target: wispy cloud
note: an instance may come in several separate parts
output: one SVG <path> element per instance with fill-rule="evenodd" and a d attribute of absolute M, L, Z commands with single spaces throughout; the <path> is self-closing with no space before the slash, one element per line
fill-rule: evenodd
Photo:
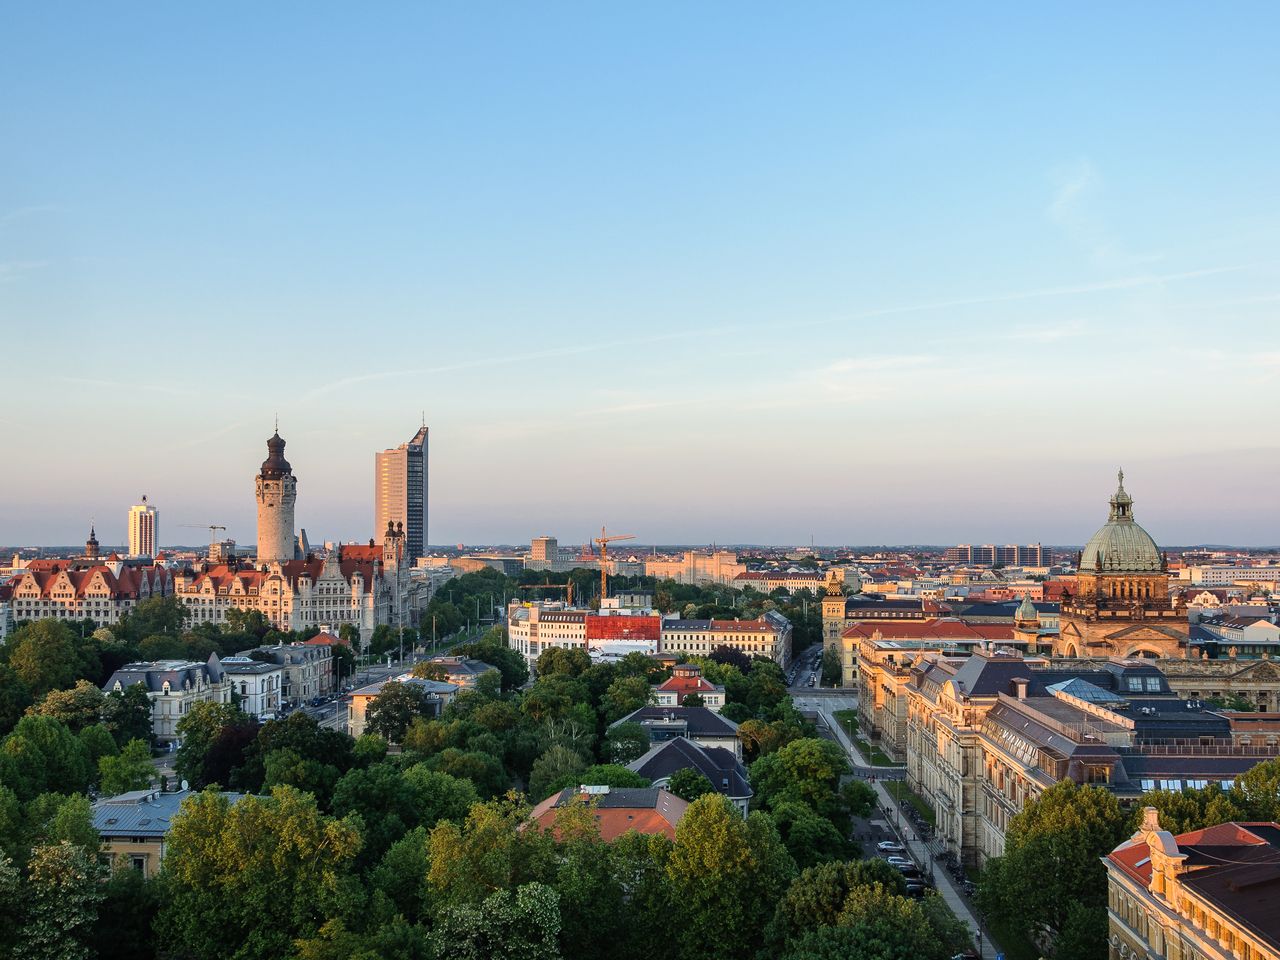
<path fill-rule="evenodd" d="M 1158 254 L 1136 254 L 1127 250 L 1111 228 L 1100 208 L 1104 185 L 1100 173 L 1089 159 L 1084 158 L 1060 168 L 1051 175 L 1056 184 L 1045 212 L 1048 219 L 1072 241 L 1087 253 L 1094 262 L 1102 266 L 1128 268 L 1138 264 L 1155 262 L 1164 258 Z"/>
<path fill-rule="evenodd" d="M 1084 335 L 1088 328 L 1084 322 L 1077 320 L 1050 326 L 1036 327 L 1022 327 L 1009 331 L 1002 335 L 1002 339 L 1039 343 L 1050 343 Z"/>
<path fill-rule="evenodd" d="M 854 373 L 897 371 L 909 368 L 916 368 L 933 363 L 940 358 L 930 355 L 869 355 L 842 359 L 833 362 L 822 368 L 820 373 L 827 375 L 840 375 Z"/>

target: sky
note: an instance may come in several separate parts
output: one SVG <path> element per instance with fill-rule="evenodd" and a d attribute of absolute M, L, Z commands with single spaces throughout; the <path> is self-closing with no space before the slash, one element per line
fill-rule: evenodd
<path fill-rule="evenodd" d="M 1083 542 L 1102 521 L 1121 466 L 1139 519 L 1160 543 L 1280 544 L 1277 425 L 1280 408 L 1280 65 L 1275 4 L 472 3 L 8 4 L 0 18 L 0 544 L 76 543 L 93 521 L 104 543 L 124 542 L 126 510 L 144 492 L 160 510 L 162 543 L 201 543 L 211 522 L 245 544 L 255 541 L 253 479 L 277 416 L 298 481 L 297 519 L 313 541 L 371 536 L 373 454 L 430 425 L 430 542 L 519 543 L 544 533 L 579 543 L 603 524 L 649 543 Z"/>

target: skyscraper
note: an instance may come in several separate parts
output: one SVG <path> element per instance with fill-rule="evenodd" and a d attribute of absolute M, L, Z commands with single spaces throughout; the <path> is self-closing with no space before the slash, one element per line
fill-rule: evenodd
<path fill-rule="evenodd" d="M 255 487 L 258 510 L 257 533 L 257 558 L 259 563 L 292 561 L 295 555 L 294 510 L 296 499 L 296 482 L 290 465 L 284 456 L 285 441 L 279 436 L 278 429 L 267 442 L 269 454 L 255 479 Z"/>
<path fill-rule="evenodd" d="M 427 542 L 428 429 L 424 424 L 413 438 L 397 447 L 375 453 L 375 505 L 374 538 L 382 538 L 389 524 L 403 524 L 405 534 L 404 553 L 408 563 L 426 554 Z"/>
<path fill-rule="evenodd" d="M 140 503 L 131 507 L 128 516 L 129 554 L 136 557 L 154 557 L 157 549 L 158 533 L 158 511 L 148 503 L 147 496 L 143 495 Z"/>

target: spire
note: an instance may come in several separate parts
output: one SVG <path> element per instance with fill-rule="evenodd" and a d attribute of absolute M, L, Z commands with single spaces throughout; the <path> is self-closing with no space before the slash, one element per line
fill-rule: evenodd
<path fill-rule="evenodd" d="M 1132 521 L 1133 517 L 1132 510 L 1132 498 L 1125 490 L 1123 486 L 1124 475 L 1122 468 L 1117 473 L 1118 487 L 1110 502 L 1110 508 L 1109 520 L 1114 521 L 1120 520 L 1125 521 Z"/>

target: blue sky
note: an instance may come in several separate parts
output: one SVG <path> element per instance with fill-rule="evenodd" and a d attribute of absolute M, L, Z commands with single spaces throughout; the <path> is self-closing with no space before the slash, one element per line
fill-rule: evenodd
<path fill-rule="evenodd" d="M 253 541 L 252 478 L 277 411 L 299 482 L 299 521 L 314 539 L 368 537 L 372 523 L 372 452 L 410 437 L 423 410 L 432 429 L 432 542 L 516 542 L 544 532 L 579 541 L 604 522 L 651 542 L 1083 541 L 1103 518 L 1117 465 L 1125 466 L 1138 517 L 1161 542 L 1280 543 L 1280 506 L 1274 494 L 1280 353 L 1280 137 L 1274 4 L 853 5 L 849 4 L 226 4 L 210 5 L 11 5 L 0 24 L 0 363 L 5 387 L 0 544 L 73 541 L 95 517 L 103 539 L 123 539 L 126 507 L 144 490 L 161 509 L 163 541 L 202 538 L 176 524 L 224 523 L 240 541 Z"/>

